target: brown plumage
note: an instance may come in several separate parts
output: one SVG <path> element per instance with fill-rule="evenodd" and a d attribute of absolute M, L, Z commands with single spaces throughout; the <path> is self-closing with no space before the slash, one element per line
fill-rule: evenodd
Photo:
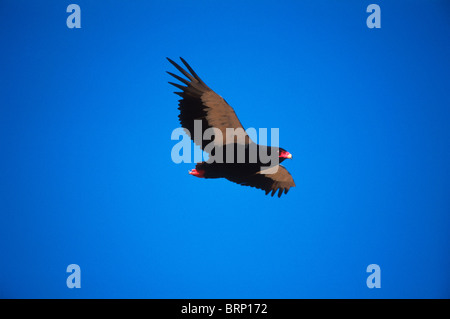
<path fill-rule="evenodd" d="M 233 147 L 244 146 L 247 155 L 254 146 L 258 151 L 263 150 L 278 158 L 278 163 L 261 170 L 264 165 L 258 156 L 256 164 L 248 161 L 248 155 L 245 163 L 237 163 L 236 158 L 234 163 L 210 163 L 206 162 L 198 163 L 195 169 L 189 173 L 195 176 L 205 178 L 225 178 L 240 185 L 249 186 L 264 190 L 267 194 L 271 192 L 272 197 L 278 190 L 278 197 L 288 192 L 290 188 L 295 186 L 292 176 L 280 163 L 287 158 L 293 158 L 290 153 L 281 148 L 264 146 L 255 144 L 246 133 L 235 112 L 227 102 L 204 83 L 184 59 L 180 58 L 189 72 L 167 57 L 170 63 L 174 66 L 184 75 L 186 79 L 170 72 L 166 72 L 187 86 L 171 82 L 168 82 L 181 90 L 181 92 L 174 92 L 181 97 L 179 101 L 179 120 L 181 125 L 190 136 L 192 140 L 204 150 L 211 141 L 192 136 L 194 132 L 194 120 L 201 120 L 202 126 L 201 136 L 209 128 L 217 128 L 222 134 L 222 140 L 213 139 L 214 147 L 223 149 L 225 159 L 226 147 L 233 141 Z M 234 140 L 227 136 L 227 128 L 238 129 Z"/>

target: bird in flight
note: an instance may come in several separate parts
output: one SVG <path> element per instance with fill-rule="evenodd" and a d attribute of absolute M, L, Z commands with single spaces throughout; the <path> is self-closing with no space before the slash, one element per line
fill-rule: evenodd
<path fill-rule="evenodd" d="M 179 101 L 179 120 L 181 125 L 196 144 L 214 160 L 197 163 L 195 168 L 188 173 L 199 178 L 224 178 L 241 185 L 254 187 L 265 191 L 266 195 L 271 193 L 272 197 L 278 190 L 278 197 L 288 192 L 290 188 L 295 186 L 292 176 L 280 163 L 286 159 L 291 159 L 292 155 L 283 148 L 260 145 L 252 141 L 245 131 L 234 110 L 225 100 L 206 85 L 183 58 L 180 58 L 188 72 L 171 59 L 167 58 L 174 67 L 187 78 L 182 77 L 170 72 L 166 72 L 185 85 L 168 82 L 181 90 L 181 92 L 173 92 L 181 97 Z M 206 139 L 196 137 L 192 134 L 195 130 L 195 124 L 200 124 L 202 136 L 208 128 L 216 131 L 209 144 Z M 262 153 L 277 160 L 267 163 L 267 157 L 263 158 Z M 244 160 L 238 158 L 240 150 Z"/>

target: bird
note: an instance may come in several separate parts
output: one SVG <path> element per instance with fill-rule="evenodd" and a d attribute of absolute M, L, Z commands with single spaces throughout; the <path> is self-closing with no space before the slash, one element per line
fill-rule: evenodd
<path fill-rule="evenodd" d="M 180 112 L 178 116 L 180 124 L 196 145 L 200 146 L 202 150 L 210 155 L 210 159 L 196 164 L 195 168 L 189 171 L 189 174 L 199 178 L 223 178 L 240 185 L 253 187 L 265 191 L 266 196 L 271 193 L 272 198 L 277 191 L 280 198 L 283 193 L 287 194 L 291 187 L 296 186 L 292 176 L 281 163 L 287 159 L 292 159 L 292 154 L 280 147 L 271 147 L 254 143 L 245 131 L 234 110 L 223 98 L 206 85 L 203 81 L 186 61 L 180 57 L 185 69 L 169 58 L 167 59 L 185 78 L 168 71 L 167 73 L 183 84 L 167 82 L 182 91 L 173 92 L 181 97 L 178 108 Z M 194 136 L 195 126 L 200 124 L 202 136 L 209 129 L 216 132 L 210 141 Z M 265 154 L 276 161 L 267 166 L 267 157 L 265 162 L 260 154 Z M 244 151 L 240 154 L 245 155 L 243 161 L 238 159 L 239 150 Z M 251 162 L 251 154 L 256 154 Z"/>

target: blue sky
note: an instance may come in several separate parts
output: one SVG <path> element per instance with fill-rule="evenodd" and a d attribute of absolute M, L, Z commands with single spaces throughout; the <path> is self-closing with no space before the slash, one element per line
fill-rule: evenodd
<path fill-rule="evenodd" d="M 445 1 L 377 1 L 381 8 L 381 30 L 366 27 L 367 1 L 76 1 L 81 9 L 81 29 L 68 29 L 66 23 L 68 2 L 56 1 L 1 1 L 0 6 L 0 150 L 0 297 L 7 298 L 450 298 L 449 251 L 450 117 L 450 40 L 449 4 Z M 219 180 L 201 180 L 186 174 L 195 164 L 173 164 L 170 155 L 175 142 L 170 139 L 171 132 L 178 127 L 177 97 L 165 71 L 175 71 L 165 58 L 184 57 L 205 82 L 233 106 L 245 128 L 280 128 L 280 145 L 295 156 L 285 164 L 298 185 L 281 199 L 264 196 L 264 192 Z M 77 263 L 81 269 L 81 289 L 70 289 L 66 285 L 66 266 Z M 369 289 L 366 285 L 368 264 L 378 264 L 381 269 L 381 289 Z"/>

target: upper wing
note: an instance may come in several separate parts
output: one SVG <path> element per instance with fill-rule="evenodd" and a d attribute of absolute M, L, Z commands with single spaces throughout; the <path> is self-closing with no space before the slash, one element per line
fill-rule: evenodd
<path fill-rule="evenodd" d="M 186 85 L 186 86 L 171 82 L 168 82 L 183 91 L 181 92 L 174 92 L 183 98 L 179 102 L 179 111 L 180 109 L 179 119 L 182 127 L 186 129 L 192 140 L 203 149 L 211 141 L 203 141 L 203 134 L 207 128 L 218 128 L 222 134 L 222 140 L 218 140 L 216 136 L 214 140 L 214 145 L 224 145 L 228 140 L 228 143 L 238 142 L 247 144 L 251 141 L 231 106 L 227 104 L 225 100 L 208 87 L 199 77 L 184 59 L 180 58 L 183 63 L 189 71 L 189 73 L 172 60 L 167 58 L 169 62 L 175 66 L 187 79 L 181 77 L 170 72 L 166 72 L 169 74 Z M 194 120 L 202 120 L 202 125 L 201 136 L 194 136 Z M 225 130 L 229 128 L 235 129 L 235 134 L 234 138 L 231 130 Z"/>
<path fill-rule="evenodd" d="M 278 197 L 281 197 L 283 190 L 286 195 L 290 188 L 296 186 L 293 179 L 291 175 L 284 166 L 280 165 L 258 172 L 250 176 L 236 177 L 226 177 L 231 181 L 245 186 L 249 186 L 264 190 L 267 194 L 272 191 L 271 196 L 273 196 L 278 189 Z M 276 173 L 270 174 L 272 169 L 277 169 Z"/>

